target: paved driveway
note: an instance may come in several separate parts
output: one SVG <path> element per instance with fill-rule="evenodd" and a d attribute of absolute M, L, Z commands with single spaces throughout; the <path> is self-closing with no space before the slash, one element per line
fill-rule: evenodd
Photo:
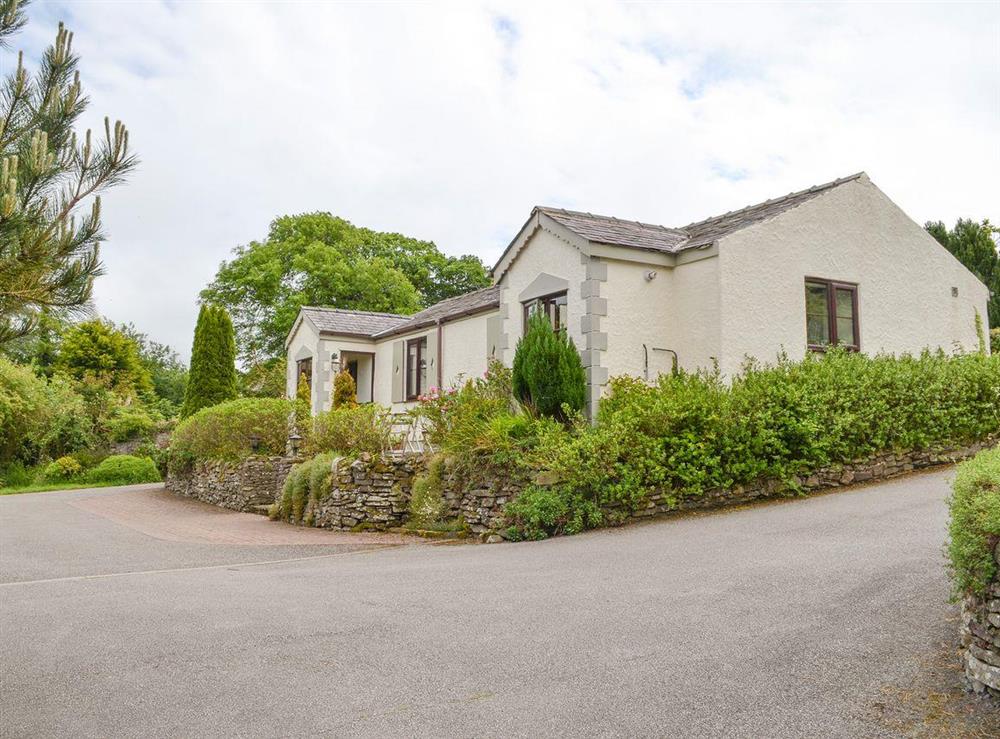
<path fill-rule="evenodd" d="M 400 543 L 400 539 L 306 531 L 169 497 L 155 487 L 0 497 L 0 727 L 4 736 L 498 736 L 613 735 L 761 737 L 938 735 L 1000 732 L 1000 720 L 955 691 L 954 626 L 942 556 L 948 472 L 936 472 L 836 494 L 526 544 L 442 546 Z"/>

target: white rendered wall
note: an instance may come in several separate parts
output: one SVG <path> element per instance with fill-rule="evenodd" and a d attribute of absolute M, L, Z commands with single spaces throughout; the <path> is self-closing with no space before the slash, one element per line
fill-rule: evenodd
<path fill-rule="evenodd" d="M 839 186 L 771 220 L 727 236 L 719 243 L 722 306 L 721 365 L 726 374 L 737 372 L 746 354 L 771 363 L 782 348 L 794 360 L 806 354 L 804 281 L 807 276 L 858 283 L 861 350 L 867 353 L 917 353 L 926 347 L 951 350 L 959 344 L 967 350 L 976 349 L 975 314 L 977 308 L 985 323 L 988 291 L 969 271 L 865 178 Z M 958 287 L 958 297 L 952 297 L 952 287 Z"/>
<path fill-rule="evenodd" d="M 584 347 L 581 320 L 585 312 L 585 304 L 581 295 L 581 285 L 587 273 L 578 249 L 547 230 L 539 229 L 530 237 L 499 282 L 501 288 L 501 313 L 506 312 L 503 324 L 503 331 L 507 337 L 507 347 L 498 358 L 509 366 L 513 359 L 514 350 L 523 330 L 523 309 L 519 299 L 519 294 L 543 272 L 568 281 L 567 302 L 569 335 L 579 350 Z"/>

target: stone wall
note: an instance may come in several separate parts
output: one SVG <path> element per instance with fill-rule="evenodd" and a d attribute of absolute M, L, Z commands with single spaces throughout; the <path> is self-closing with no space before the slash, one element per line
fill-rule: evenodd
<path fill-rule="evenodd" d="M 402 525 L 406 521 L 414 476 L 426 470 L 427 459 L 420 455 L 395 453 L 376 457 L 363 453 L 357 460 L 336 459 L 330 494 L 318 503 L 309 502 L 304 519 L 313 526 L 335 529 L 372 528 L 382 530 Z M 757 500 L 829 489 L 874 480 L 890 478 L 914 470 L 959 461 L 995 444 L 994 438 L 965 447 L 883 454 L 864 461 L 821 469 L 790 481 L 766 480 L 729 489 L 712 489 L 698 496 L 680 498 L 672 491 L 655 491 L 641 510 L 617 512 L 619 521 L 640 520 L 672 512 L 743 504 Z M 236 510 L 251 511 L 279 499 L 284 480 L 293 464 L 300 460 L 278 457 L 253 457 L 238 465 L 215 462 L 198 462 L 191 471 L 180 476 L 168 475 L 167 488 L 177 493 Z M 461 517 L 472 532 L 481 534 L 503 531 L 503 508 L 529 481 L 504 478 L 461 479 L 452 469 L 445 473 L 443 494 L 451 517 Z M 543 474 L 533 482 L 540 485 L 557 483 Z"/>
<path fill-rule="evenodd" d="M 166 488 L 174 493 L 238 511 L 255 512 L 258 506 L 273 504 L 280 494 L 284 481 L 293 465 L 302 460 L 294 458 L 253 456 L 237 463 L 208 460 L 197 461 L 190 470 L 180 473 L 169 473 L 166 479 Z"/>
<path fill-rule="evenodd" d="M 998 573 L 982 598 L 970 597 L 965 599 L 962 607 L 961 626 L 962 644 L 965 650 L 964 661 L 966 675 L 972 688 L 977 692 L 987 692 L 1000 699 L 1000 541 L 994 548 L 994 558 L 998 565 Z"/>
<path fill-rule="evenodd" d="M 392 454 L 374 458 L 368 454 L 362 454 L 358 460 L 335 459 L 333 463 L 332 484 L 329 496 L 317 503 L 310 502 L 305 513 L 305 518 L 317 527 L 336 529 L 350 529 L 358 527 L 385 529 L 403 525 L 407 517 L 409 501 L 414 477 L 427 468 L 424 456 Z"/>

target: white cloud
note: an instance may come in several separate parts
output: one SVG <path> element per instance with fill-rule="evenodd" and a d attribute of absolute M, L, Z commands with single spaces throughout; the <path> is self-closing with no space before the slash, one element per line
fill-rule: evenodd
<path fill-rule="evenodd" d="M 863 169 L 916 220 L 1000 216 L 1000 5 L 730 5 L 493 4 L 403 5 L 126 3 L 93 1 L 73 4 L 39 3 L 31 7 L 32 24 L 16 41 L 36 54 L 63 17 L 74 32 L 94 125 L 106 113 L 125 121 L 144 164 L 129 184 L 107 196 L 105 205 L 108 273 L 96 286 L 98 308 L 188 352 L 198 294 L 233 246 L 263 236 L 272 217 L 322 208 L 370 227 L 432 239 L 448 253 L 474 252 L 491 264 L 537 202 L 678 225 Z"/>

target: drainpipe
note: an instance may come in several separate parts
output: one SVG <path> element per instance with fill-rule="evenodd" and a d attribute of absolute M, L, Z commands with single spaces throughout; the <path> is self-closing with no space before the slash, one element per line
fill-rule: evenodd
<path fill-rule="evenodd" d="M 443 324 L 440 318 L 436 320 L 437 330 L 437 386 L 440 393 L 443 385 L 443 369 L 442 365 L 443 359 Z"/>

